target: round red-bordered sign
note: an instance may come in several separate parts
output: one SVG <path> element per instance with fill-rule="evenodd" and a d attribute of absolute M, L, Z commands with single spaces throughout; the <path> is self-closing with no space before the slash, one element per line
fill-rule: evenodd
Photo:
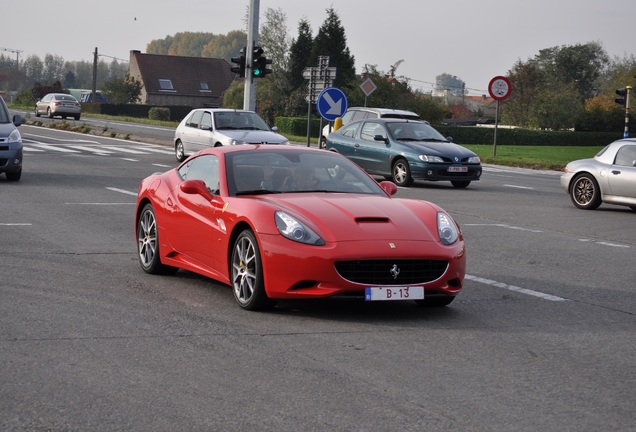
<path fill-rule="evenodd" d="M 509 97 L 512 87 L 509 79 L 503 76 L 495 76 L 490 82 L 488 88 L 490 96 L 494 99 L 499 101 L 504 100 Z"/>

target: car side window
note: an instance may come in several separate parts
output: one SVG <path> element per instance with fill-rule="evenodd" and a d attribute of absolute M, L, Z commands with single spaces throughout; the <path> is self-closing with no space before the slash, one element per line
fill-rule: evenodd
<path fill-rule="evenodd" d="M 207 130 L 212 128 L 212 118 L 210 113 L 206 111 L 207 112 L 204 112 L 202 117 L 200 127 L 201 129 L 205 129 Z"/>
<path fill-rule="evenodd" d="M 636 158 L 636 146 L 631 145 L 625 145 L 619 149 L 617 153 L 615 161 L 615 165 L 633 167 L 635 166 Z"/>
<path fill-rule="evenodd" d="M 342 123 L 345 124 L 351 123 L 353 120 L 354 115 L 356 111 L 352 111 L 350 110 L 345 113 L 342 118 Z"/>
<path fill-rule="evenodd" d="M 198 128 L 201 123 L 201 120 L 203 115 L 203 111 L 195 111 L 190 118 L 186 124 L 187 126 L 191 127 Z"/>
<path fill-rule="evenodd" d="M 375 142 L 375 135 L 379 135 L 386 139 L 387 136 L 386 133 L 380 124 L 372 122 L 365 122 L 362 127 L 360 136 L 362 140 L 368 141 Z"/>
<path fill-rule="evenodd" d="M 340 130 L 341 135 L 351 138 L 354 138 L 355 134 L 355 132 L 357 129 L 358 124 L 354 124 L 352 125 L 348 125 L 344 127 Z"/>
<path fill-rule="evenodd" d="M 216 193 L 219 188 L 219 180 L 218 157 L 214 155 L 204 155 L 193 159 L 179 169 L 179 174 L 183 180 L 202 180 L 211 192 Z"/>

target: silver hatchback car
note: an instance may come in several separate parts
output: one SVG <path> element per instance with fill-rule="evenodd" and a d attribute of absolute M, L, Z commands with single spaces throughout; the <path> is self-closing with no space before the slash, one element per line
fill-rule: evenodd
<path fill-rule="evenodd" d="M 3 99 L 0 97 L 0 173 L 5 173 L 8 181 L 17 181 L 21 178 L 23 158 L 23 149 L 21 135 L 17 129 L 22 123 L 22 119 L 20 115 L 15 115 L 12 117 Z"/>
<path fill-rule="evenodd" d="M 38 117 L 45 115 L 50 118 L 57 116 L 59 116 L 63 118 L 72 117 L 76 120 L 79 120 L 81 116 L 81 105 L 73 95 L 61 93 L 49 93 L 40 100 L 36 102 L 35 111 L 35 116 Z"/>
<path fill-rule="evenodd" d="M 205 148 L 226 145 L 249 144 L 272 144 L 285 145 L 289 144 L 289 140 L 276 132 L 276 128 L 270 128 L 267 124 L 259 115 L 252 111 L 216 108 L 202 108 L 192 110 L 180 123 L 175 131 L 174 144 L 176 159 L 180 162 L 186 159 L 191 154 Z"/>

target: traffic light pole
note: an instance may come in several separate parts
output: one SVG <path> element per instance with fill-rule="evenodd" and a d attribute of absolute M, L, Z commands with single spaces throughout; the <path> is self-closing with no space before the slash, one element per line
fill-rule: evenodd
<path fill-rule="evenodd" d="M 250 10 L 248 20 L 248 31 L 245 58 L 245 76 L 244 99 L 243 108 L 246 110 L 255 111 L 256 105 L 256 90 L 253 75 L 253 68 L 254 48 L 257 44 L 259 35 L 258 31 L 260 0 L 250 0 Z"/>

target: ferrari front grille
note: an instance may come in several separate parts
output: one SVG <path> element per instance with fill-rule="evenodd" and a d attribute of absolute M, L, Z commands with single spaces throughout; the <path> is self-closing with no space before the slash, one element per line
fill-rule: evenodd
<path fill-rule="evenodd" d="M 349 281 L 356 283 L 367 285 L 389 286 L 394 285 L 410 285 L 427 283 L 438 279 L 445 273 L 448 266 L 448 262 L 444 260 L 410 259 L 399 259 L 397 260 L 361 260 L 339 261 L 335 263 L 336 269 L 340 276 Z"/>

